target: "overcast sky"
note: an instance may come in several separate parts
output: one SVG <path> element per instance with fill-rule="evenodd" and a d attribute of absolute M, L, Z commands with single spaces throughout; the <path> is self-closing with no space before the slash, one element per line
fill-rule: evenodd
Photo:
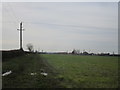
<path fill-rule="evenodd" d="M 85 50 L 97 53 L 98 52 L 118 52 L 118 3 L 116 2 L 111 2 L 113 3 L 107 2 L 102 2 L 104 3 L 96 2 L 98 3 L 93 2 L 87 3 L 89 2 L 83 3 L 82 2 L 76 3 L 69 2 L 65 3 L 66 2 L 60 3 L 52 3 L 54 2 L 47 3 L 49 2 L 45 3 L 40 2 L 32 3 L 26 2 L 28 3 L 22 2 L 24 3 L 3 3 L 2 12 L 2 41 L 3 39 L 2 45 L 2 49 L 6 50 L 9 49 L 15 49 L 19 48 L 19 31 L 17 31 L 17 28 L 19 28 L 19 24 L 22 20 L 23 24 L 23 28 L 25 28 L 25 31 L 23 31 L 23 47 L 25 51 L 26 49 L 26 44 L 31 43 L 33 44 L 35 49 L 40 50 L 49 51 L 70 51 L 74 49 L 78 49 L 81 51 Z"/>

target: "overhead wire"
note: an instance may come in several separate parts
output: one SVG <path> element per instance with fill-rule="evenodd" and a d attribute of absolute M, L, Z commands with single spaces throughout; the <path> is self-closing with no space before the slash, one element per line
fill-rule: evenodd
<path fill-rule="evenodd" d="M 7 9 L 5 10 L 9 12 L 4 12 L 9 14 L 7 15 L 10 15 L 11 18 L 9 18 L 9 21 L 7 17 L 7 21 L 3 21 L 3 23 L 10 23 L 16 25 L 14 26 L 18 26 L 18 23 L 23 22 L 23 24 L 28 25 L 24 27 L 33 28 L 32 26 L 34 24 L 39 24 L 37 23 L 41 24 L 43 23 L 35 22 L 24 21 L 26 20 L 21 21 L 18 17 L 22 17 L 23 16 L 18 16 L 15 11 L 14 8 L 16 8 L 12 6 L 14 6 L 13 3 L 5 3 L 4 5 L 4 9 Z M 31 25 L 31 24 L 32 24 L 32 25 Z"/>
<path fill-rule="evenodd" d="M 17 15 L 15 14 L 12 3 L 7 3 L 8 6 L 10 10 L 11 14 L 14 19 L 13 20 L 15 21 L 13 21 L 15 25 L 18 25 L 19 20 Z"/>

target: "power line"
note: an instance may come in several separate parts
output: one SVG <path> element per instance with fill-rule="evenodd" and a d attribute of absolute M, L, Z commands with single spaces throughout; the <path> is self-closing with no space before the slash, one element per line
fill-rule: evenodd
<path fill-rule="evenodd" d="M 3 6 L 3 18 L 2 23 L 5 24 L 5 23 L 10 24 L 14 24 L 12 25 L 17 26 L 19 21 L 19 18 L 18 20 L 17 16 L 14 11 L 12 3 L 4 3 Z M 6 17 L 6 14 L 9 18 L 4 17 L 4 14 Z M 5 11 L 5 12 L 4 13 L 4 11 Z"/>
<path fill-rule="evenodd" d="M 15 13 L 13 8 L 11 4 L 13 3 L 7 3 L 7 5 L 8 5 L 13 16 L 16 23 L 18 23 L 20 20 L 16 17 L 18 17 Z"/>

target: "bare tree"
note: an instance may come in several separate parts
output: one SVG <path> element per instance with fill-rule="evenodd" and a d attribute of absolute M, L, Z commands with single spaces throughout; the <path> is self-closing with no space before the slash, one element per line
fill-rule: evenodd
<path fill-rule="evenodd" d="M 28 50 L 31 52 L 35 51 L 34 50 L 34 48 L 32 44 L 30 43 L 29 43 L 26 45 Z"/>

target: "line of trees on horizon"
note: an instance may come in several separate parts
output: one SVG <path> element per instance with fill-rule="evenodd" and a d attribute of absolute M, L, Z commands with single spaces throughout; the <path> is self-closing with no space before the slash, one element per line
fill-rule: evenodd
<path fill-rule="evenodd" d="M 34 48 L 32 44 L 30 43 L 29 42 L 26 46 L 30 53 L 31 52 L 42 54 L 67 54 L 80 55 L 93 55 L 106 56 L 119 56 L 119 54 L 114 54 L 114 51 L 113 54 L 107 53 L 96 53 L 98 54 L 90 52 L 89 52 L 85 50 L 82 51 L 84 52 L 80 52 L 80 50 L 76 49 L 74 49 L 70 52 L 46 52 L 42 50 L 41 52 L 38 50 L 34 50 Z"/>
<path fill-rule="evenodd" d="M 64 52 L 46 52 L 42 50 L 41 52 L 40 52 L 36 50 L 35 52 L 41 54 L 66 54 L 79 55 L 92 55 L 105 56 L 120 56 L 119 54 L 116 54 L 112 53 L 114 54 L 106 53 L 96 53 L 88 52 L 84 50 L 82 51 L 84 52 L 80 52 L 80 50 L 75 49 L 70 52 L 65 51 L 67 52 L 63 51 Z"/>

